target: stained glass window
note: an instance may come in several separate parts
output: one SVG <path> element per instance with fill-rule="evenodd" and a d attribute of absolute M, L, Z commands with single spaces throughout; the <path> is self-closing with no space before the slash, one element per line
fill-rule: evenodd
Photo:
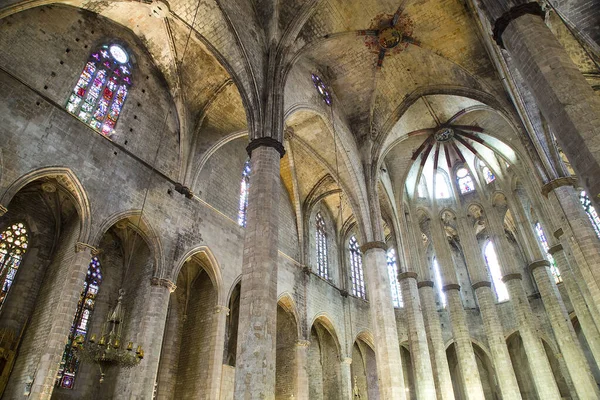
<path fill-rule="evenodd" d="M 489 270 L 492 279 L 492 283 L 497 296 L 498 302 L 502 302 L 508 300 L 509 298 L 508 292 L 505 284 L 502 280 L 502 276 L 500 267 L 495 249 L 492 242 L 489 240 L 484 249 L 485 260 Z"/>
<path fill-rule="evenodd" d="M 580 201 L 595 231 L 597 236 L 600 238 L 600 218 L 585 191 L 580 191 Z"/>
<path fill-rule="evenodd" d="M 90 321 L 99 287 L 102 281 L 102 275 L 100 266 L 100 262 L 97 257 L 93 257 L 90 262 L 77 308 L 71 328 L 68 340 L 64 350 L 58 373 L 56 379 L 55 386 L 67 389 L 72 389 L 77 371 L 79 362 L 74 356 L 73 347 L 73 342 L 77 336 L 81 336 L 86 337 L 88 330 Z"/>
<path fill-rule="evenodd" d="M 66 109 L 75 116 L 98 132 L 106 136 L 112 134 L 132 83 L 131 73 L 132 69 L 127 51 L 117 44 L 111 44 L 102 46 L 91 54 L 67 102 Z"/>
<path fill-rule="evenodd" d="M 0 281 L 2 285 L 0 293 L 0 307 L 3 303 L 14 280 L 23 256 L 27 250 L 28 244 L 28 233 L 23 223 L 19 222 L 7 227 L 0 235 Z"/>
<path fill-rule="evenodd" d="M 496 178 L 492 171 L 486 166 L 484 166 L 482 170 L 486 183 L 488 184 L 494 181 Z"/>
<path fill-rule="evenodd" d="M 461 194 L 469 193 L 475 189 L 473 181 L 467 169 L 465 168 L 459 168 L 456 173 L 457 179 L 457 183 Z"/>
<path fill-rule="evenodd" d="M 318 274 L 325 279 L 328 279 L 328 269 L 327 250 L 326 227 L 325 222 L 319 211 L 316 216 L 316 246 L 317 256 Z"/>
<path fill-rule="evenodd" d="M 246 227 L 247 213 L 248 202 L 249 188 L 249 180 L 251 168 L 250 160 L 247 160 L 244 166 L 242 173 L 241 185 L 240 194 L 238 214 L 238 224 L 243 227 Z"/>
<path fill-rule="evenodd" d="M 432 265 L 433 265 L 434 278 L 438 293 L 442 308 L 446 308 L 447 301 L 446 300 L 446 296 L 443 290 L 443 284 L 439 265 L 437 260 L 434 256 Z"/>
<path fill-rule="evenodd" d="M 403 301 L 401 296 L 401 292 L 400 285 L 398 281 L 398 271 L 396 257 L 394 248 L 390 248 L 387 253 L 387 264 L 389 277 L 390 281 L 391 289 L 393 304 L 395 308 L 403 307 Z"/>
<path fill-rule="evenodd" d="M 448 184 L 444 175 L 438 172 L 436 175 L 435 190 L 436 194 L 436 198 L 441 199 L 445 199 L 450 197 L 450 191 L 448 185 Z"/>
<path fill-rule="evenodd" d="M 327 105 L 331 105 L 332 101 L 332 98 L 330 93 L 327 87 L 320 77 L 316 74 L 312 74 L 312 79 L 313 83 L 319 94 L 323 100 Z"/>
<path fill-rule="evenodd" d="M 355 236 L 352 236 L 349 241 L 350 265 L 352 285 L 352 294 L 357 297 L 364 299 L 366 298 L 366 294 L 362 264 L 362 256 L 360 252 L 360 247 L 357 240 Z"/>
<path fill-rule="evenodd" d="M 421 176 L 417 189 L 417 194 L 419 198 L 423 198 L 427 197 L 427 189 L 424 177 L 422 176 Z"/>
<path fill-rule="evenodd" d="M 535 225 L 535 229 L 540 243 L 546 254 L 546 256 L 550 263 L 550 269 L 556 283 L 562 283 L 562 278 L 560 272 L 556 265 L 555 261 L 551 254 L 548 252 L 549 246 L 547 240 L 540 223 L 538 221 Z"/>

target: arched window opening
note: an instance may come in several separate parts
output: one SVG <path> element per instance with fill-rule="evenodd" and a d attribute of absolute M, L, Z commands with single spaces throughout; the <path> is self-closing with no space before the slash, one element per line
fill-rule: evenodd
<path fill-rule="evenodd" d="M 360 248 L 357 240 L 355 236 L 351 236 L 349 243 L 350 263 L 351 276 L 352 284 L 352 294 L 357 297 L 364 299 L 366 299 L 366 295 L 363 271 L 362 264 L 362 256 L 360 252 Z"/>
<path fill-rule="evenodd" d="M 600 218 L 585 191 L 580 191 L 580 201 L 591 223 L 598 238 L 600 238 Z"/>
<path fill-rule="evenodd" d="M 445 294 L 443 290 L 443 284 L 441 276 L 440 268 L 437 260 L 434 256 L 432 265 L 433 265 L 434 276 L 435 282 L 442 307 L 445 308 L 447 303 Z"/>
<path fill-rule="evenodd" d="M 403 307 L 403 301 L 401 296 L 401 292 L 400 285 L 398 279 L 398 271 L 396 257 L 394 248 L 390 248 L 387 253 L 387 264 L 390 282 L 392 298 L 394 307 L 397 308 Z"/>
<path fill-rule="evenodd" d="M 312 73 L 311 77 L 314 85 L 318 92 L 320 96 L 327 105 L 331 105 L 332 101 L 331 93 L 323 81 L 318 75 Z"/>
<path fill-rule="evenodd" d="M 496 252 L 492 242 L 488 241 L 489 242 L 485 245 L 484 252 L 485 260 L 489 271 L 492 278 L 492 283 L 499 302 L 507 301 L 509 298 L 508 292 L 505 284 L 502 279 L 501 271 Z"/>
<path fill-rule="evenodd" d="M 128 53 L 118 44 L 102 45 L 97 51 L 92 52 L 68 100 L 66 108 L 69 112 L 101 134 L 108 135 L 112 134 L 132 83 L 131 76 L 132 69 Z"/>
<path fill-rule="evenodd" d="M 328 279 L 328 277 L 327 243 L 326 231 L 326 227 L 325 222 L 319 211 L 316 216 L 316 246 L 318 273 L 323 279 Z"/>
<path fill-rule="evenodd" d="M 450 198 L 450 190 L 444 175 L 438 172 L 436 175 L 435 188 L 435 197 L 438 199 L 445 199 Z"/>
<path fill-rule="evenodd" d="M 562 282 L 562 278 L 559 270 L 556 265 L 555 261 L 551 254 L 548 252 L 549 248 L 546 237 L 544 233 L 540 223 L 538 221 L 535 225 L 535 229 L 540 243 L 546 254 L 546 256 L 550 263 L 550 269 L 555 281 L 557 284 Z"/>
<path fill-rule="evenodd" d="M 495 180 L 496 178 L 492 171 L 486 166 L 484 166 L 482 170 L 486 183 L 489 184 Z"/>
<path fill-rule="evenodd" d="M 28 233 L 23 223 L 18 222 L 6 228 L 0 235 L 0 281 L 2 285 L 0 293 L 0 307 L 4 302 L 15 278 L 18 269 L 21 263 L 23 256 L 27 250 L 28 246 Z"/>
<path fill-rule="evenodd" d="M 65 347 L 56 380 L 55 386 L 72 390 L 79 363 L 73 352 L 73 342 L 79 335 L 85 339 L 88 332 L 89 325 L 99 287 L 102 281 L 102 275 L 100 266 L 100 262 L 97 257 L 93 257 L 90 262 L 84 284 L 83 291 L 81 292 L 77 310 L 74 317 L 68 340 Z"/>
<path fill-rule="evenodd" d="M 425 179 L 422 175 L 417 186 L 417 194 L 418 198 L 426 198 L 427 196 L 427 189 L 425 181 Z"/>
<path fill-rule="evenodd" d="M 244 166 L 242 173 L 239 204 L 238 215 L 238 224 L 243 227 L 246 227 L 247 213 L 248 202 L 249 188 L 249 180 L 251 168 L 250 160 L 247 160 Z"/>
<path fill-rule="evenodd" d="M 457 183 L 461 194 L 465 194 L 474 191 L 475 189 L 474 183 L 467 169 L 465 168 L 459 168 L 456 173 L 457 179 Z"/>

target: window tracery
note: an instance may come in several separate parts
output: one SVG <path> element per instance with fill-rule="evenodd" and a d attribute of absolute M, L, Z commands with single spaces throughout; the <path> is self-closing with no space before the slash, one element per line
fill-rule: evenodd
<path fill-rule="evenodd" d="M 461 194 L 465 194 L 471 192 L 475 190 L 475 186 L 470 174 L 466 168 L 461 168 L 456 171 L 457 180 L 457 184 L 459 188 Z"/>
<path fill-rule="evenodd" d="M 125 49 L 117 44 L 102 45 L 98 50 L 92 52 L 67 102 L 66 109 L 72 114 L 98 132 L 106 136 L 112 134 L 132 83 L 131 73 L 132 69 L 128 54 Z"/>
<path fill-rule="evenodd" d="M 509 299 L 508 291 L 505 284 L 502 280 L 502 276 L 500 267 L 493 243 L 489 241 L 485 246 L 484 251 L 485 260 L 492 279 L 492 283 L 499 303 Z"/>
<path fill-rule="evenodd" d="M 332 101 L 332 98 L 329 90 L 325 84 L 319 76 L 313 73 L 311 76 L 312 78 L 313 83 L 323 101 L 328 105 L 331 105 Z"/>
<path fill-rule="evenodd" d="M 395 251 L 392 247 L 387 252 L 386 256 L 391 289 L 392 298 L 394 307 L 397 308 L 403 307 L 403 301 L 401 296 L 401 292 L 400 285 L 398 279 L 398 272 Z"/>
<path fill-rule="evenodd" d="M 238 211 L 238 224 L 243 227 L 246 227 L 247 213 L 248 202 L 249 188 L 249 180 L 251 168 L 250 160 L 247 160 L 244 166 L 242 173 L 242 177 L 240 187 L 240 195 Z"/>
<path fill-rule="evenodd" d="M 64 350 L 56 380 L 55 385 L 66 389 L 72 389 L 78 368 L 79 362 L 75 356 L 73 349 L 73 343 L 76 337 L 81 336 L 85 339 L 88 331 L 90 320 L 94 307 L 99 287 L 102 281 L 102 276 L 100 262 L 97 257 L 93 257 L 90 262 L 77 308 L 71 328 L 68 340 Z"/>
<path fill-rule="evenodd" d="M 352 236 L 349 241 L 350 265 L 352 285 L 352 294 L 357 297 L 364 299 L 366 298 L 366 294 L 362 264 L 362 256 L 360 252 L 360 247 L 357 240 L 355 236 Z"/>
<path fill-rule="evenodd" d="M 591 223 L 598 238 L 600 238 L 600 218 L 585 191 L 581 191 L 579 198 L 582 205 Z"/>
<path fill-rule="evenodd" d="M 557 284 L 562 282 L 562 278 L 559 270 L 556 265 L 555 261 L 551 254 L 548 252 L 549 246 L 546 238 L 540 223 L 538 221 L 535 225 L 535 229 L 536 233 L 548 260 L 550 263 L 550 269 L 555 281 Z"/>
<path fill-rule="evenodd" d="M 318 273 L 322 278 L 327 279 L 329 278 L 328 273 L 327 246 L 326 227 L 325 222 L 319 211 L 316 215 L 316 247 L 317 259 Z"/>
<path fill-rule="evenodd" d="M 7 227 L 0 235 L 0 280 L 1 284 L 0 297 L 0 307 L 4 302 L 14 280 L 19 267 L 22 261 L 22 257 L 26 253 L 28 246 L 28 234 L 27 230 L 22 222 L 18 222 Z"/>
<path fill-rule="evenodd" d="M 434 257 L 432 262 L 433 268 L 434 273 L 435 285 L 437 288 L 438 293 L 442 308 L 446 308 L 447 301 L 446 300 L 446 296 L 443 290 L 443 284 L 439 265 L 436 257 Z"/>
<path fill-rule="evenodd" d="M 486 166 L 484 166 L 482 170 L 486 183 L 489 184 L 495 180 L 496 178 L 492 171 Z"/>

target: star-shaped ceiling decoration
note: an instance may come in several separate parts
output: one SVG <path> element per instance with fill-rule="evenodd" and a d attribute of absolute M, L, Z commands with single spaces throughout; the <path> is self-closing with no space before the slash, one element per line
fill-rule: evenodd
<path fill-rule="evenodd" d="M 402 15 L 402 11 L 400 7 L 395 14 L 381 14 L 375 17 L 372 21 L 369 29 L 356 31 L 358 36 L 364 36 L 365 45 L 376 54 L 378 54 L 377 68 L 382 68 L 384 57 L 389 53 L 396 54 L 406 49 L 409 44 L 418 44 L 418 41 L 412 37 L 414 27 L 414 23 L 406 15 Z"/>

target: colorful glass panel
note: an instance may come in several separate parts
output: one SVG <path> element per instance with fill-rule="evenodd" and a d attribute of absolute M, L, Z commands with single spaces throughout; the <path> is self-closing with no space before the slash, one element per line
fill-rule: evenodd
<path fill-rule="evenodd" d="M 495 176 L 487 166 L 484 166 L 482 170 L 486 183 L 488 184 L 494 181 L 496 178 Z"/>
<path fill-rule="evenodd" d="M 559 270 L 556 265 L 555 261 L 551 254 L 548 252 L 549 248 L 549 245 L 540 223 L 539 222 L 535 224 L 535 229 L 536 233 L 548 260 L 550 263 L 550 269 L 555 281 L 557 284 L 562 282 L 562 278 Z"/>
<path fill-rule="evenodd" d="M 600 218 L 585 191 L 580 191 L 580 201 L 587 215 L 598 238 L 600 238 Z"/>
<path fill-rule="evenodd" d="M 246 225 L 247 215 L 248 202 L 249 188 L 249 180 L 251 169 L 250 160 L 247 160 L 244 166 L 242 173 L 241 185 L 239 202 L 238 217 L 238 224 L 243 227 L 247 226 Z"/>
<path fill-rule="evenodd" d="M 327 87 L 320 77 L 316 74 L 312 74 L 312 80 L 315 87 L 316 88 L 318 93 L 323 100 L 327 105 L 331 105 L 332 103 L 332 98 L 330 93 Z"/>
<path fill-rule="evenodd" d="M 364 277 L 362 265 L 362 256 L 360 252 L 360 247 L 357 240 L 355 236 L 352 236 L 349 241 L 350 265 L 352 285 L 352 294 L 357 297 L 364 299 L 366 299 L 366 295 Z"/>
<path fill-rule="evenodd" d="M 400 285 L 398 279 L 398 271 L 395 250 L 392 248 L 388 250 L 386 257 L 387 261 L 388 273 L 389 275 L 393 304 L 395 308 L 403 307 L 403 301 L 401 296 L 401 292 Z"/>
<path fill-rule="evenodd" d="M 3 304 L 11 287 L 23 257 L 28 247 L 28 233 L 23 223 L 18 222 L 7 227 L 0 235 L 0 280 L 1 284 L 0 297 L 0 306 Z"/>
<path fill-rule="evenodd" d="M 472 179 L 467 169 L 465 168 L 458 169 L 456 174 L 457 176 L 457 183 L 461 194 L 468 193 L 475 190 L 475 187 Z"/>
<path fill-rule="evenodd" d="M 68 339 L 61 361 L 54 386 L 72 390 L 73 387 L 79 363 L 73 351 L 73 342 L 77 336 L 81 336 L 86 337 L 99 288 L 102 281 L 102 276 L 100 262 L 97 257 L 93 257 L 88 265 L 88 269 L 81 294 Z"/>
<path fill-rule="evenodd" d="M 121 46 L 113 45 L 104 45 L 100 50 L 92 52 L 66 105 L 66 110 L 103 135 L 108 136 L 112 134 L 128 93 L 127 87 L 131 85 L 129 56 Z"/>
<path fill-rule="evenodd" d="M 502 302 L 509 299 L 508 291 L 505 284 L 502 280 L 502 276 L 500 266 L 493 244 L 490 240 L 486 245 L 484 249 L 484 254 L 486 263 L 492 279 L 492 283 L 497 296 L 498 302 Z"/>
<path fill-rule="evenodd" d="M 438 259 L 434 257 L 432 263 L 434 275 L 435 285 L 437 288 L 437 290 L 440 301 L 442 307 L 445 308 L 447 303 L 446 296 L 443 290 L 443 284 L 439 265 L 437 260 Z"/>
<path fill-rule="evenodd" d="M 316 249 L 317 257 L 318 275 L 325 279 L 328 279 L 328 269 L 327 248 L 326 225 L 322 216 L 319 211 L 316 216 Z"/>

